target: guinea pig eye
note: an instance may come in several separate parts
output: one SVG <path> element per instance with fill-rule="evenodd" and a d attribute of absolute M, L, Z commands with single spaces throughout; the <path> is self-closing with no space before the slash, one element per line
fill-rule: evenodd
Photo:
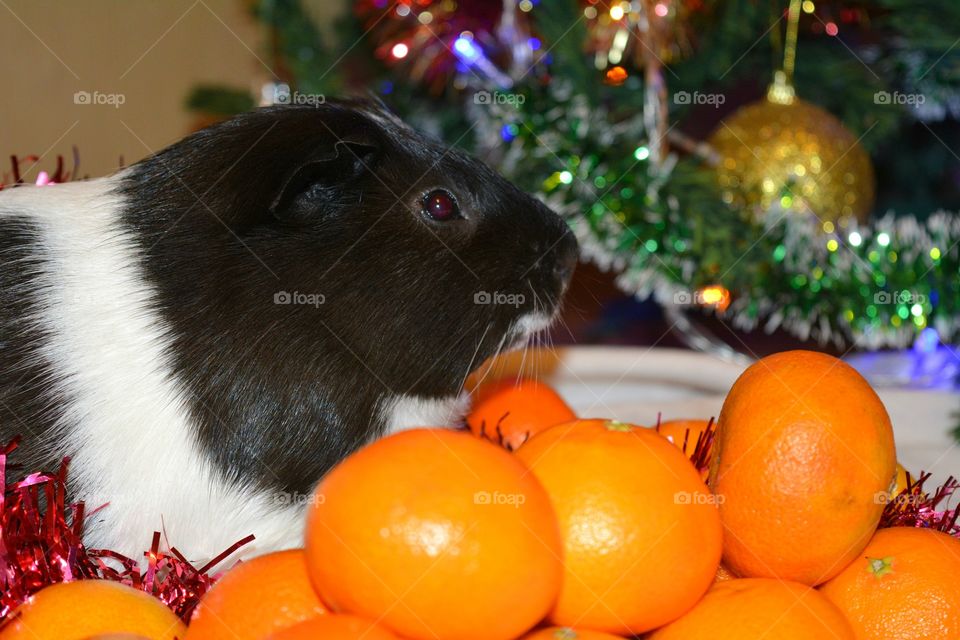
<path fill-rule="evenodd" d="M 425 195 L 422 202 L 422 206 L 424 214 L 437 221 L 446 221 L 460 217 L 460 212 L 458 204 L 452 195 L 448 191 L 441 189 L 435 189 Z"/>

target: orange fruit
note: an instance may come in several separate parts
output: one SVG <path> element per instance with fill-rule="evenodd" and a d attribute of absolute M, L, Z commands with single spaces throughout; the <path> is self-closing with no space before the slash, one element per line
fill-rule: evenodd
<path fill-rule="evenodd" d="M 565 572 L 561 594 L 548 619 L 554 624 L 583 627 L 628 635 L 644 632 L 675 619 L 695 604 L 713 581 L 721 554 L 721 528 L 718 510 L 696 469 L 676 447 L 651 429 L 602 420 L 581 420 L 553 427 L 535 436 L 516 452 L 551 495 L 563 538 Z"/>
<path fill-rule="evenodd" d="M 721 562 L 718 566 L 715 576 L 715 582 L 718 582 L 730 580 L 737 579 L 737 576 L 732 572 Z"/>
<path fill-rule="evenodd" d="M 661 422 L 656 428 L 658 432 L 672 442 L 699 468 L 701 477 L 706 481 L 708 474 L 708 465 L 712 452 L 715 427 L 711 428 L 711 435 L 706 435 L 707 430 L 711 425 L 710 420 L 688 419 Z"/>
<path fill-rule="evenodd" d="M 407 638 L 507 639 L 519 636 L 542 619 L 556 599 L 562 574 L 560 537 L 556 521 L 547 493 L 516 458 L 499 447 L 467 433 L 443 429 L 415 429 L 376 441 L 341 462 L 321 480 L 307 519 L 307 559 L 312 578 L 320 594 L 333 609 L 379 620 L 382 625 Z"/>
<path fill-rule="evenodd" d="M 852 563 L 820 589 L 848 618 L 858 638 L 884 640 L 926 640 L 960 638 L 960 540 L 936 530 L 907 527 L 894 527 L 878 530 L 867 546 Z"/>
<path fill-rule="evenodd" d="M 724 527 L 724 564 L 743 577 L 777 577 L 815 586 L 840 572 L 865 547 L 878 523 L 894 473 L 896 461 L 891 423 L 882 403 L 866 381 L 852 367 L 831 356 L 809 351 L 789 351 L 766 357 L 750 366 L 734 383 L 721 410 L 708 483 L 717 495 Z"/>
<path fill-rule="evenodd" d="M 693 453 L 697 444 L 698 440 L 707 428 L 709 421 L 696 419 L 684 419 L 682 420 L 675 420 L 665 421 L 659 424 L 656 429 L 660 434 L 669 440 L 682 451 L 689 456 Z"/>
<path fill-rule="evenodd" d="M 268 636 L 265 640 L 398 640 L 398 637 L 370 620 L 350 615 L 340 614 L 327 614 L 299 623 Z"/>
<path fill-rule="evenodd" d="M 56 584 L 46 587 L 34 594 L 10 614 L 10 623 L 0 629 L 0 640 L 81 640 L 92 636 L 108 634 L 141 636 L 153 640 L 172 640 L 185 637 L 186 627 L 180 619 L 158 599 L 144 592 L 113 581 L 87 579 L 72 582 Z"/>
<path fill-rule="evenodd" d="M 193 613 L 185 640 L 259 640 L 269 634 L 327 612 L 327 608 L 315 592 L 308 576 L 303 549 L 294 549 L 266 554 L 241 563 L 230 570 L 206 593 Z"/>
<path fill-rule="evenodd" d="M 481 386 L 477 391 L 474 404 L 466 419 L 467 424 L 474 435 L 481 436 L 496 442 L 513 451 L 535 434 L 551 426 L 575 419 L 576 415 L 558 394 L 546 384 L 530 379 L 500 381 Z"/>
<path fill-rule="evenodd" d="M 568 627 L 550 627 L 531 632 L 520 640 L 623 640 L 623 636 L 614 635 L 600 631 L 587 630 L 583 629 L 576 629 Z"/>
<path fill-rule="evenodd" d="M 649 635 L 647 640 L 685 640 L 704 638 L 721 640 L 854 640 L 854 634 L 844 616 L 829 600 L 814 589 L 799 583 L 774 579 L 751 578 L 729 580 L 715 584 L 695 607 L 680 618 Z"/>

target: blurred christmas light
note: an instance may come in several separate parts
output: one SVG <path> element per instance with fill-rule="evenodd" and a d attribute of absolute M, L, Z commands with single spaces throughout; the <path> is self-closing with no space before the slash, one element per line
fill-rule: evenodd
<path fill-rule="evenodd" d="M 730 293 L 726 288 L 721 285 L 710 285 L 699 289 L 697 298 L 703 306 L 711 306 L 722 312 L 726 310 L 730 303 Z"/>
<path fill-rule="evenodd" d="M 654 8 L 655 14 L 660 17 L 664 17 L 668 15 L 669 10 L 666 4 L 661 2 L 656 4 Z"/>
<path fill-rule="evenodd" d="M 826 33 L 831 36 L 836 36 L 839 30 L 837 24 L 833 22 L 828 22 L 825 27 Z"/>
<path fill-rule="evenodd" d="M 468 62 L 474 61 L 480 56 L 480 52 L 473 40 L 472 35 L 468 32 L 464 32 L 454 41 L 454 49 L 458 57 Z"/>
<path fill-rule="evenodd" d="M 622 20 L 625 14 L 624 10 L 621 5 L 615 5 L 611 7 L 609 12 L 611 20 L 617 21 Z"/>
<path fill-rule="evenodd" d="M 611 68 L 605 73 L 605 83 L 615 86 L 618 86 L 624 83 L 628 76 L 628 74 L 624 67 L 618 65 Z"/>
<path fill-rule="evenodd" d="M 394 58 L 401 59 L 407 56 L 409 49 L 407 45 L 403 43 L 396 43 L 391 50 L 391 54 Z"/>

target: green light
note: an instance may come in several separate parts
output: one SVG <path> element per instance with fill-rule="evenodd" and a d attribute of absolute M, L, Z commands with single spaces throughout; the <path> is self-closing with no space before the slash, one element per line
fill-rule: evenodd
<path fill-rule="evenodd" d="M 773 256 L 774 260 L 778 262 L 782 261 L 785 257 L 786 253 L 786 249 L 784 245 L 779 245 L 774 249 Z"/>
<path fill-rule="evenodd" d="M 639 161 L 643 161 L 649 158 L 650 153 L 649 149 L 645 146 L 641 146 L 636 149 L 634 153 L 634 157 Z"/>
<path fill-rule="evenodd" d="M 573 179 L 573 175 L 568 171 L 561 171 L 558 176 L 559 181 L 564 184 L 568 184 L 572 183 Z"/>
<path fill-rule="evenodd" d="M 625 199 L 629 199 L 633 197 L 635 193 L 633 189 L 628 187 L 624 187 L 620 192 L 621 197 Z"/>
<path fill-rule="evenodd" d="M 594 185 L 598 188 L 603 188 L 605 187 L 607 182 L 605 178 L 603 176 L 599 176 L 594 179 Z"/>
<path fill-rule="evenodd" d="M 890 242 L 890 237 L 887 233 L 883 232 L 877 235 L 877 243 L 882 247 L 887 247 Z"/>
<path fill-rule="evenodd" d="M 903 319 L 907 319 L 910 315 L 909 310 L 906 306 L 899 306 L 897 310 L 897 316 Z"/>
<path fill-rule="evenodd" d="M 940 251 L 937 247 L 933 247 L 929 252 L 930 256 L 933 260 L 939 260 L 941 256 L 941 252 Z"/>
<path fill-rule="evenodd" d="M 869 305 L 866 309 L 866 315 L 870 318 L 874 318 L 876 317 L 878 312 L 877 311 L 876 307 L 872 305 Z"/>
<path fill-rule="evenodd" d="M 658 247 L 658 243 L 654 239 L 650 239 L 646 241 L 644 247 L 651 253 L 656 251 Z"/>

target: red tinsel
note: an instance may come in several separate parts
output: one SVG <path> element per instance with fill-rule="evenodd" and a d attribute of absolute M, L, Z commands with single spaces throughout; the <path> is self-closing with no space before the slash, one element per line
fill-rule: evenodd
<path fill-rule="evenodd" d="M 907 478 L 907 487 L 898 494 L 891 497 L 885 508 L 880 521 L 879 527 L 905 526 L 935 529 L 960 538 L 960 505 L 950 508 L 943 508 L 942 504 L 946 502 L 960 486 L 956 479 L 951 476 L 931 493 L 925 492 L 923 486 L 932 475 L 922 471 L 920 475 L 915 481 L 908 473 Z"/>
<path fill-rule="evenodd" d="M 698 435 L 695 443 L 690 442 L 691 432 L 689 428 L 684 431 L 683 441 L 677 444 L 683 453 L 687 455 L 691 462 L 703 476 L 709 471 L 712 450 L 716 436 L 716 421 L 712 416 L 702 432 Z M 660 432 L 662 416 L 658 413 L 655 429 Z"/>
<path fill-rule="evenodd" d="M 11 171 L 0 173 L 0 190 L 25 183 L 22 166 L 26 165 L 28 171 L 39 163 L 41 158 L 34 155 L 23 156 L 11 155 L 10 160 Z M 41 171 L 34 182 L 38 185 L 56 184 L 70 181 L 76 179 L 79 175 L 79 153 L 76 147 L 73 147 L 73 171 L 66 171 L 64 164 L 64 159 L 61 155 L 57 155 L 56 167 L 52 173 Z"/>
<path fill-rule="evenodd" d="M 7 484 L 8 459 L 19 443 L 17 438 L 0 450 L 0 485 L 5 489 L 0 496 L 0 624 L 21 603 L 34 593 L 48 585 L 82 579 L 104 579 L 119 582 L 154 595 L 186 621 L 201 598 L 220 575 L 210 575 L 208 571 L 253 539 L 252 535 L 239 541 L 202 567 L 196 569 L 175 547 L 166 552 L 160 551 L 161 534 L 154 531 L 151 547 L 144 555 L 147 559 L 145 572 L 138 561 L 110 550 L 86 548 L 83 543 L 84 503 L 66 504 L 66 478 L 69 459 L 65 458 L 56 473 L 38 472 L 29 474 L 21 480 Z"/>

